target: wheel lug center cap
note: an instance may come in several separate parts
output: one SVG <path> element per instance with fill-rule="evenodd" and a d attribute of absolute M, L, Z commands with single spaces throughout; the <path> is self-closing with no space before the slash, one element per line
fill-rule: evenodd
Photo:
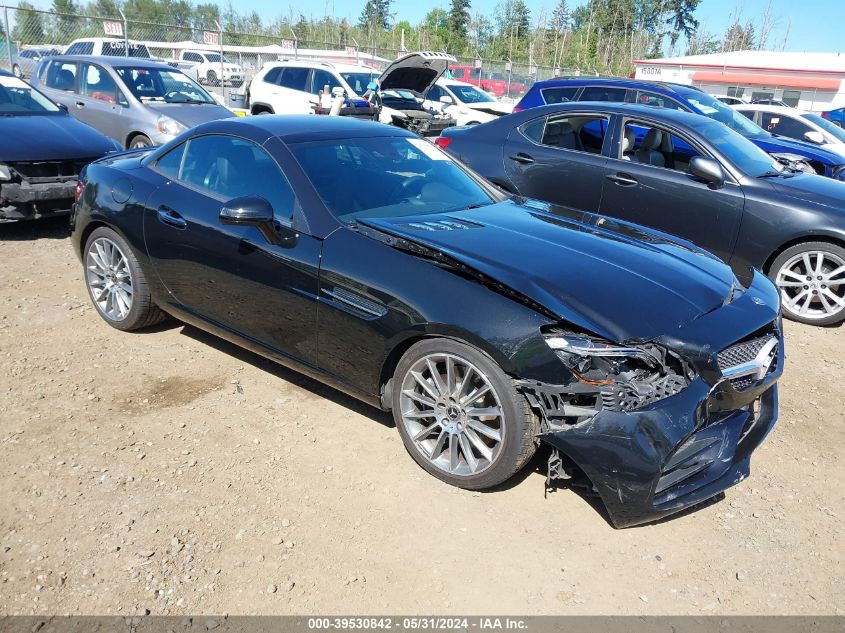
<path fill-rule="evenodd" d="M 447 414 L 448 418 L 452 421 L 457 421 L 460 416 L 460 409 L 454 405 L 450 405 L 447 409 Z"/>

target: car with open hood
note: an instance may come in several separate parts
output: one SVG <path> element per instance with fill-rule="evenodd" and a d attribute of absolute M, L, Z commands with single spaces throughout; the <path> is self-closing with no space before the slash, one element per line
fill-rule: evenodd
<path fill-rule="evenodd" d="M 541 442 L 550 446 L 549 477 L 583 473 L 604 501 L 614 526 L 628 526 L 670 514 L 712 497 L 748 476 L 750 458 L 777 418 L 777 382 L 784 364 L 778 293 L 769 280 L 757 273 L 744 286 L 724 263 L 690 243 L 639 226 L 590 213 L 503 194 L 429 142 L 399 128 L 342 117 L 278 116 L 218 121 L 202 125 L 158 149 L 129 152 L 93 163 L 82 175 L 71 231 L 91 300 L 101 318 L 120 331 L 143 328 L 171 315 L 300 371 L 376 407 L 391 411 L 407 451 L 422 468 L 444 482 L 472 490 L 500 485 L 527 464 Z"/>
<path fill-rule="evenodd" d="M 21 79 L 0 69 L 0 223 L 69 213 L 73 201 L 79 174 L 85 164 L 122 148 L 96 130 L 70 117 L 66 111 Z"/>
<path fill-rule="evenodd" d="M 510 113 L 513 108 L 513 104 L 502 103 L 490 94 L 471 84 L 450 79 L 440 78 L 428 91 L 425 95 L 425 105 L 430 108 L 440 110 L 453 117 L 458 125 L 474 125 L 487 122 Z"/>
<path fill-rule="evenodd" d="M 114 139 L 124 147 L 143 147 L 164 144 L 185 130 L 204 122 L 235 116 L 232 111 L 222 106 L 200 85 L 180 70 L 166 63 L 135 57 L 61 55 L 44 59 L 32 83 L 55 101 L 65 106 L 74 117 Z"/>
<path fill-rule="evenodd" d="M 252 114 L 307 114 L 316 111 L 320 104 L 320 94 L 327 88 L 331 94 L 339 93 L 345 97 L 346 114 L 356 115 L 356 105 L 361 116 L 405 128 L 422 135 L 437 135 L 441 130 L 456 124 L 453 118 L 437 109 L 424 106 L 422 97 L 445 71 L 453 57 L 444 53 L 428 52 L 418 52 L 405 54 L 393 62 L 381 73 L 371 67 L 330 62 L 287 60 L 265 64 L 251 83 L 247 92 L 248 106 Z"/>

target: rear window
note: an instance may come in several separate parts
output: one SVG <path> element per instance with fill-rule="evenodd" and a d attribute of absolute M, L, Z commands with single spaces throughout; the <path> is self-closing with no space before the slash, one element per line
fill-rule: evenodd
<path fill-rule="evenodd" d="M 291 67 L 285 67 L 282 73 L 281 79 L 278 83 L 283 87 L 300 91 L 305 91 L 309 72 L 309 68 Z"/>
<path fill-rule="evenodd" d="M 592 86 L 584 88 L 579 100 L 580 101 L 617 102 L 624 102 L 627 90 L 624 88 L 615 88 L 607 86 Z"/>
<path fill-rule="evenodd" d="M 544 103 L 549 104 L 553 104 L 562 103 L 574 100 L 576 94 L 579 88 L 577 87 L 555 87 L 541 90 Z"/>

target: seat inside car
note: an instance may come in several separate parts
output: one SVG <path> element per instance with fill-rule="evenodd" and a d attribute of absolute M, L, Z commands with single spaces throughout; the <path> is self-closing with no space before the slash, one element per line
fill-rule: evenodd
<path fill-rule="evenodd" d="M 634 132 L 630 127 L 626 127 L 622 141 L 621 156 L 623 160 L 631 161 L 636 143 L 636 138 Z"/>
<path fill-rule="evenodd" d="M 663 132 L 656 128 L 651 128 L 646 134 L 639 149 L 635 153 L 636 161 L 642 163 L 657 166 L 664 167 L 666 162 L 664 155 L 661 150 L 663 142 Z M 626 128 L 626 137 L 628 131 Z"/>
<path fill-rule="evenodd" d="M 549 122 L 545 129 L 542 142 L 545 145 L 583 151 L 583 147 L 580 139 L 570 122 L 566 121 Z"/>

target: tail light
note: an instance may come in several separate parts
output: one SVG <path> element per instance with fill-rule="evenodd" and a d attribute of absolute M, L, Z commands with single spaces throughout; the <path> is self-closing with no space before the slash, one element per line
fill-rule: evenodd
<path fill-rule="evenodd" d="M 524 110 L 524 108 L 516 106 L 516 107 L 513 108 L 512 112 L 514 113 L 519 112 Z"/>
<path fill-rule="evenodd" d="M 79 201 L 83 194 L 85 186 L 84 182 L 80 179 L 77 183 L 75 191 L 74 199 L 75 203 Z"/>
<path fill-rule="evenodd" d="M 441 149 L 445 150 L 449 146 L 452 141 L 450 137 L 439 136 L 434 139 L 434 143 Z"/>
<path fill-rule="evenodd" d="M 829 112 L 822 112 L 821 115 L 821 117 L 825 118 L 829 118 Z"/>

